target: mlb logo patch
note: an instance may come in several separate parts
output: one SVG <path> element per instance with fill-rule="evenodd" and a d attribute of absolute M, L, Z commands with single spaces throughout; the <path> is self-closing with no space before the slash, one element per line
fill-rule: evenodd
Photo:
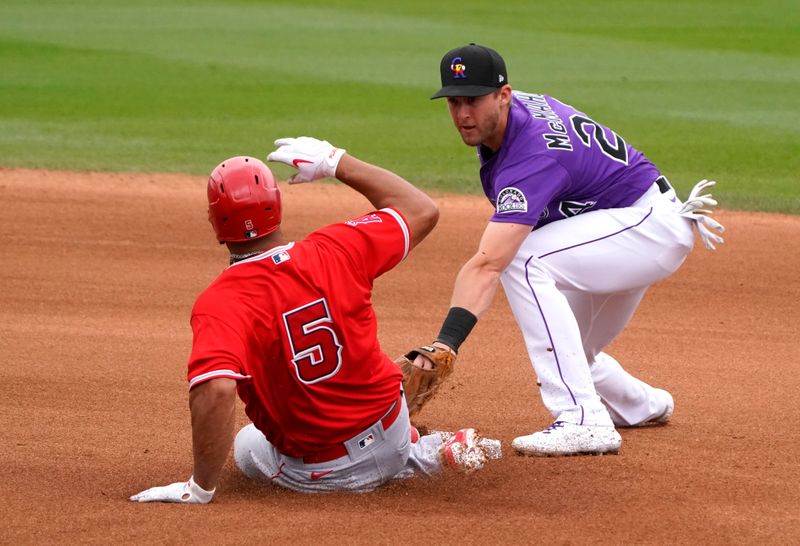
<path fill-rule="evenodd" d="M 364 449 L 375 441 L 375 439 L 374 434 L 371 433 L 358 440 L 358 445 L 360 449 Z"/>
<path fill-rule="evenodd" d="M 272 260 L 276 265 L 284 262 L 289 260 L 290 256 L 288 252 L 284 251 L 282 251 L 272 256 Z"/>
<path fill-rule="evenodd" d="M 258 231 L 254 229 L 254 225 L 251 219 L 247 219 L 244 223 L 245 229 L 244 236 L 246 239 L 250 239 L 254 238 L 258 236 Z"/>

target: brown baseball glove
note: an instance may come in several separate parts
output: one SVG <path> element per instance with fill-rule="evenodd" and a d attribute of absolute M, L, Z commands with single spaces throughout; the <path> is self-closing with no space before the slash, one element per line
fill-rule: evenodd
<path fill-rule="evenodd" d="M 448 349 L 443 349 L 436 346 L 429 345 L 417 347 L 395 360 L 403 372 L 403 386 L 410 417 L 415 416 L 430 399 L 434 396 L 445 379 L 452 373 L 456 354 Z M 417 355 L 422 355 L 432 362 L 432 369 L 425 369 L 412 365 Z"/>

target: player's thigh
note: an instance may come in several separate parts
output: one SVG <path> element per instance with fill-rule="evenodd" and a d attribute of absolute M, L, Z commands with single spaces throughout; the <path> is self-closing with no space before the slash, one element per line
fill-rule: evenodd
<path fill-rule="evenodd" d="M 244 475 L 252 479 L 269 479 L 275 472 L 279 464 L 275 457 L 277 453 L 265 438 L 264 434 L 251 424 L 242 428 L 237 434 L 234 441 L 234 460 L 236 465 Z"/>
<path fill-rule="evenodd" d="M 621 292 L 608 294 L 595 294 L 577 291 L 563 291 L 578 323 L 581 335 L 582 344 L 588 361 L 593 361 L 594 357 L 613 341 L 624 329 L 630 321 L 647 288 L 639 288 Z"/>
<path fill-rule="evenodd" d="M 599 293 L 610 293 L 645 287 L 671 274 L 681 265 L 691 248 L 691 228 L 684 224 L 684 220 L 676 215 L 657 210 L 641 208 L 625 208 L 594 211 L 552 223 L 533 231 L 523 244 L 515 260 L 520 264 L 524 263 L 525 277 L 529 279 L 538 275 L 546 275 L 552 278 L 560 290 L 572 290 Z"/>

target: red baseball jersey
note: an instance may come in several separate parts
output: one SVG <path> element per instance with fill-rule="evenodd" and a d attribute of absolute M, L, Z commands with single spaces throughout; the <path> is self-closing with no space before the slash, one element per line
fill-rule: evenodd
<path fill-rule="evenodd" d="M 238 393 L 252 422 L 281 453 L 300 458 L 346 440 L 378 421 L 398 397 L 402 375 L 397 365 L 382 351 L 377 338 L 377 322 L 370 298 L 374 279 L 402 261 L 410 248 L 407 223 L 397 211 L 388 208 L 348 221 L 321 228 L 299 242 L 284 244 L 230 266 L 199 296 L 193 308 L 191 320 L 194 338 L 188 373 L 190 388 L 210 379 L 226 377 L 238 380 Z"/>

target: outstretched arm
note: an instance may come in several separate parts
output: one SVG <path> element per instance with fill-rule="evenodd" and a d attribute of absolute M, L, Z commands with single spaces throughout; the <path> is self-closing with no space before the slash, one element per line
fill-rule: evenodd
<path fill-rule="evenodd" d="M 390 171 L 358 159 L 325 141 L 309 137 L 285 138 L 274 141 L 278 148 L 267 156 L 268 161 L 278 161 L 297 168 L 298 172 L 290 178 L 290 183 L 307 182 L 327 177 L 335 177 L 366 197 L 376 209 L 392 207 L 402 214 L 409 226 L 411 248 L 419 243 L 433 228 L 438 221 L 439 209 L 429 196 L 398 175 Z"/>
<path fill-rule="evenodd" d="M 481 315 L 490 307 L 497 289 L 500 275 L 509 265 L 531 230 L 531 226 L 519 224 L 490 222 L 483 234 L 476 254 L 466 262 L 457 275 L 451 299 L 451 307 L 433 344 L 449 353 L 432 349 L 426 346 L 413 350 L 397 360 L 403 372 L 403 383 L 410 414 L 413 418 L 434 395 L 448 375 L 452 372 L 455 355 Z"/>
<path fill-rule="evenodd" d="M 466 262 L 457 275 L 451 299 L 451 307 L 436 339 L 436 344 L 442 347 L 448 347 L 456 353 L 468 335 L 480 316 L 490 307 L 496 293 L 500 275 L 509 265 L 532 228 L 528 225 L 509 223 L 490 222 L 484 232 L 475 255 Z M 431 366 L 418 357 L 414 365 L 428 367 Z"/>
<path fill-rule="evenodd" d="M 197 484 L 205 490 L 216 489 L 222 467 L 232 446 L 235 417 L 236 380 L 228 378 L 216 378 L 200 384 L 191 390 L 189 400 L 192 422 L 193 449 L 194 463 L 193 477 Z"/>
<path fill-rule="evenodd" d="M 438 207 L 429 196 L 395 173 L 360 160 L 346 153 L 342 158 L 336 171 L 336 177 L 341 181 L 365 196 L 376 209 L 391 207 L 399 211 L 408 223 L 412 247 L 426 237 L 436 224 L 439 216 Z"/>
<path fill-rule="evenodd" d="M 192 421 L 194 464 L 193 476 L 186 482 L 177 482 L 164 486 L 150 488 L 130 497 L 131 501 L 146 502 L 167 502 L 191 504 L 204 504 L 209 502 L 213 497 L 222 467 L 230 450 L 233 439 L 236 381 L 228 378 L 217 378 L 198 385 L 191 390 L 189 399 Z"/>
<path fill-rule="evenodd" d="M 479 318 L 489 307 L 496 292 L 500 275 L 508 266 L 518 251 L 523 241 L 531 233 L 531 226 L 522 224 L 490 222 L 485 230 L 476 253 L 462 267 L 457 276 L 451 300 L 451 306 L 465 308 Z"/>

